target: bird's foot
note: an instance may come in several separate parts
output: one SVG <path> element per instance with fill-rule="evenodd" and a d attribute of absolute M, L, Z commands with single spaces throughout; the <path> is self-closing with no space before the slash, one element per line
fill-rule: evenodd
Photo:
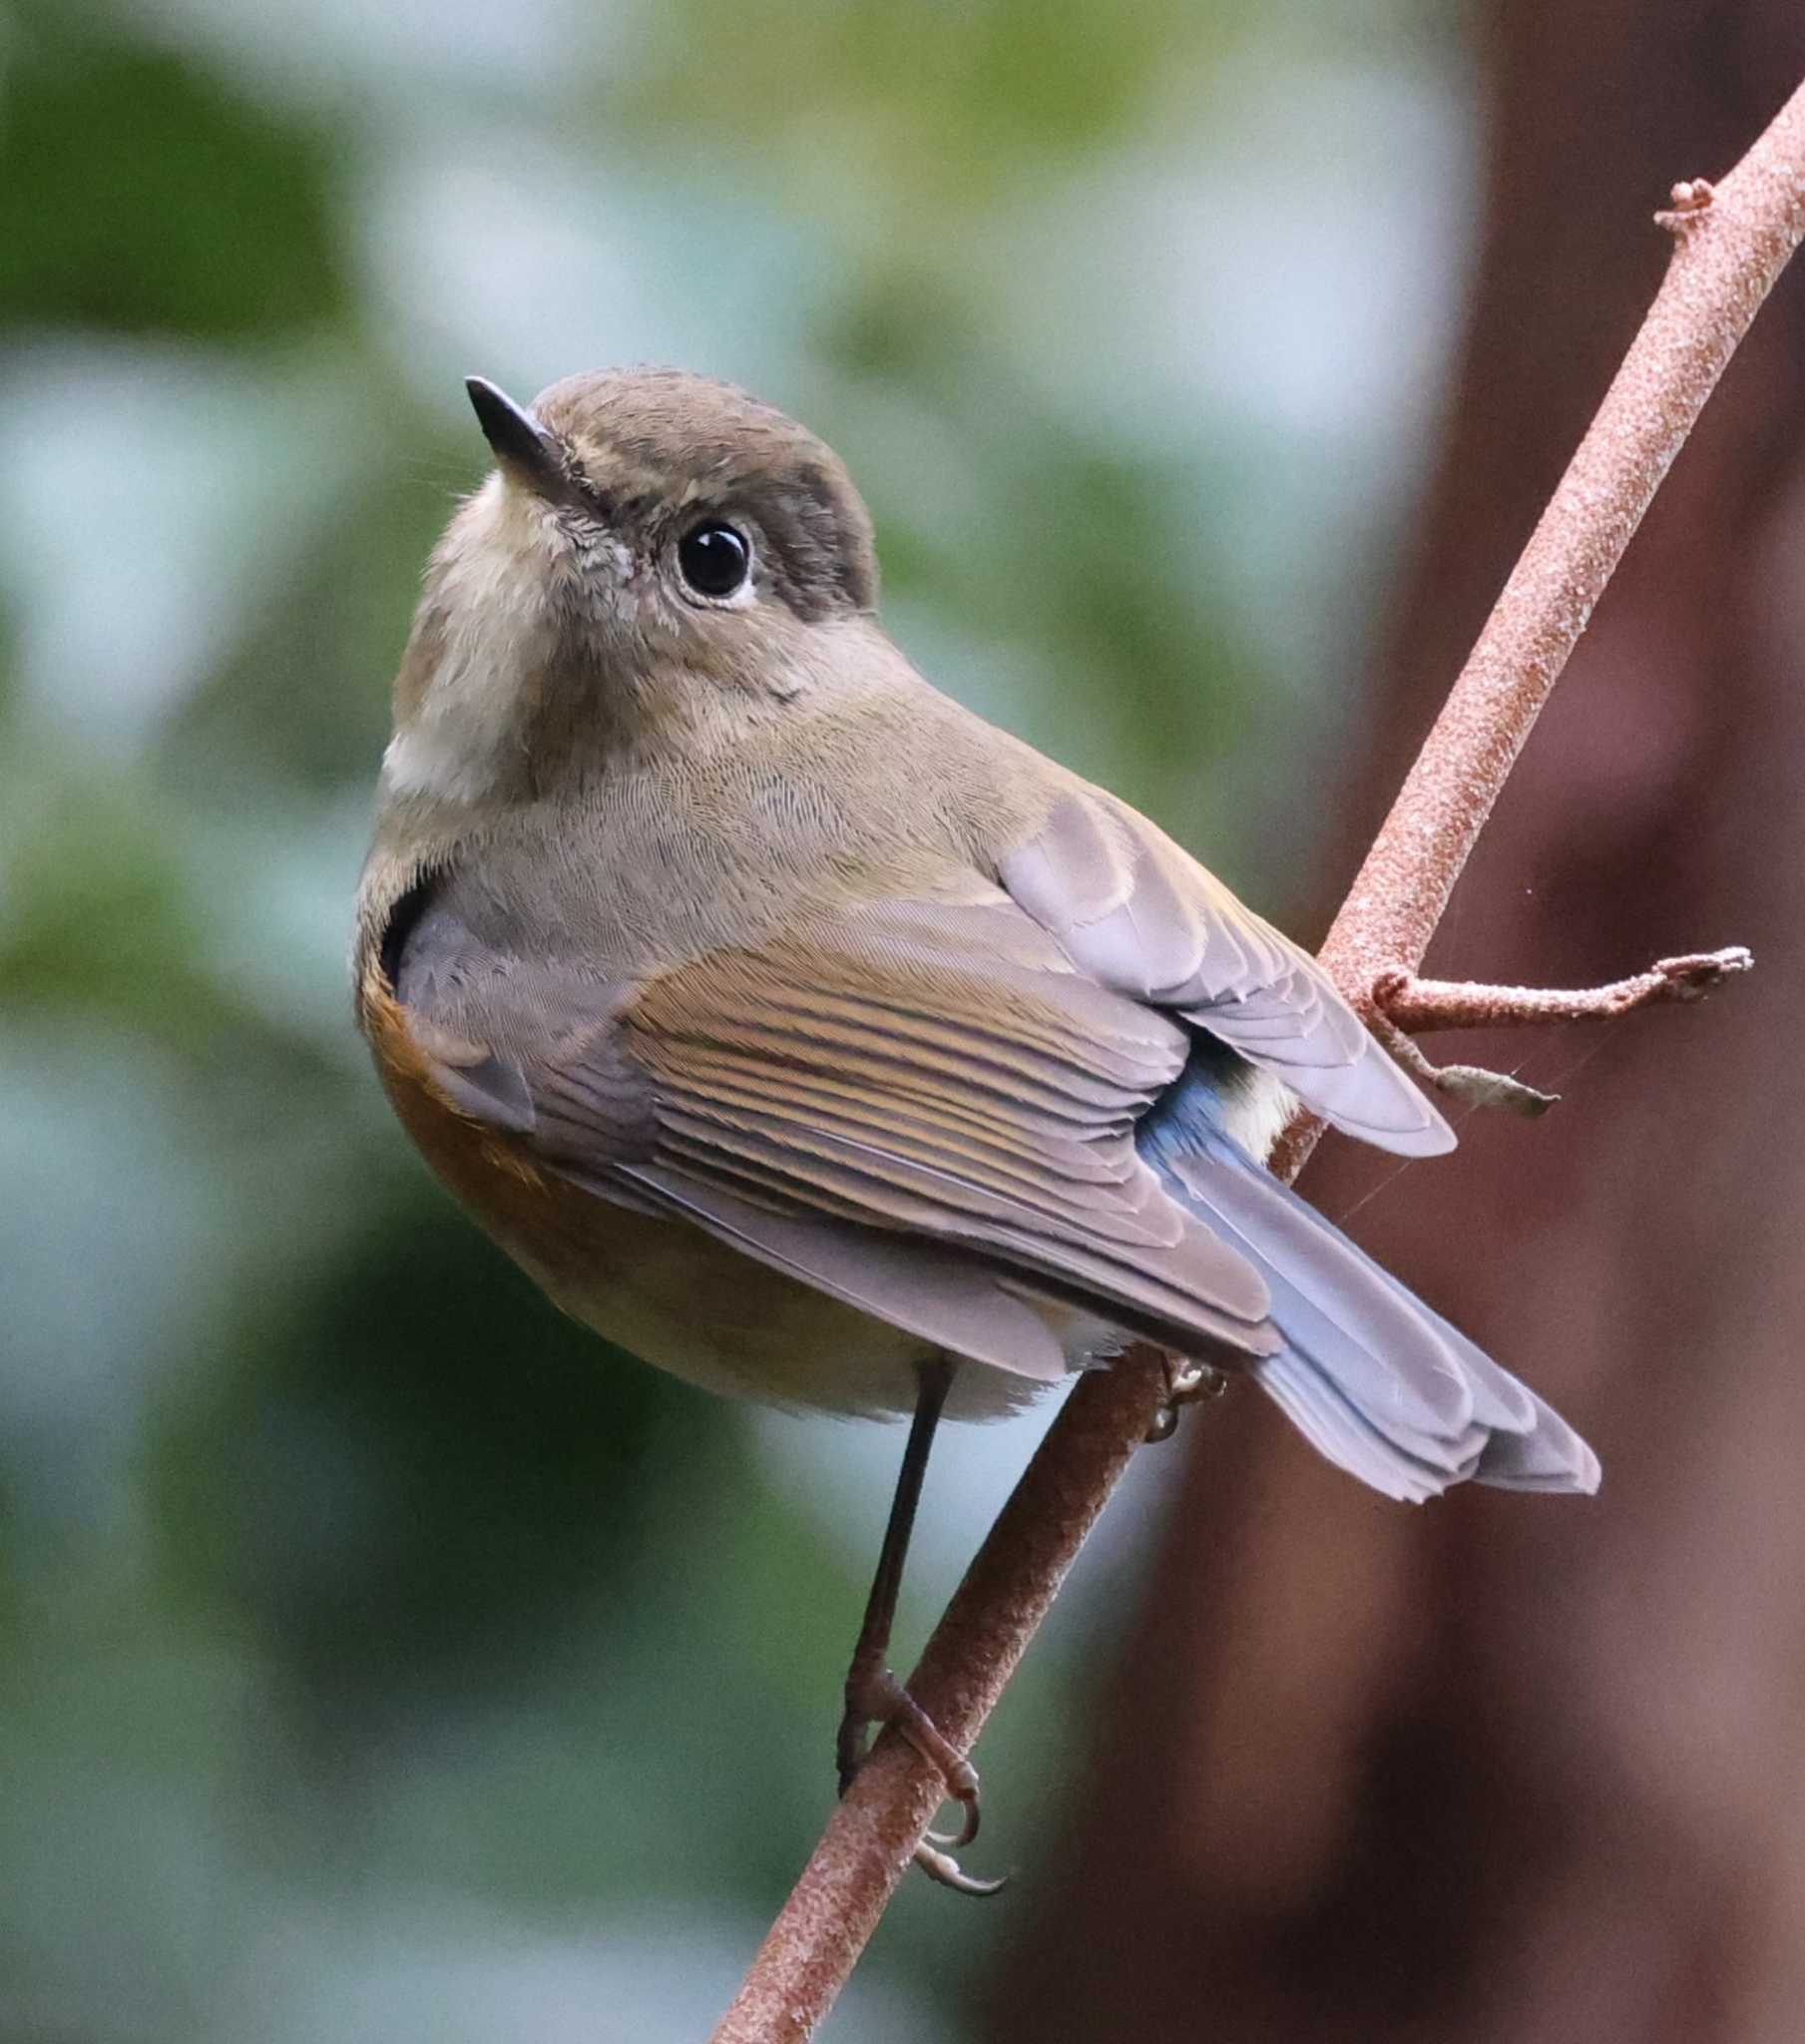
<path fill-rule="evenodd" d="M 1227 1386 L 1227 1374 L 1208 1364 L 1166 1353 L 1163 1358 L 1165 1381 L 1163 1398 L 1145 1437 L 1148 1443 L 1164 1441 L 1175 1432 L 1182 1405 L 1220 1396 Z"/>
<path fill-rule="evenodd" d="M 976 1839 L 980 1823 L 980 1781 L 974 1765 L 949 1742 L 892 1671 L 883 1667 L 855 1669 L 846 1682 L 846 1705 L 836 1744 L 840 1794 L 844 1794 L 869 1755 L 868 1734 L 874 1725 L 892 1725 L 941 1776 L 948 1799 L 960 1803 L 964 1814 L 959 1832 L 950 1835 L 930 1831 L 914 1852 L 915 1861 L 932 1879 L 958 1892 L 979 1896 L 994 1894 L 1006 1884 L 1004 1877 L 986 1881 L 965 1872 L 954 1855 Z"/>

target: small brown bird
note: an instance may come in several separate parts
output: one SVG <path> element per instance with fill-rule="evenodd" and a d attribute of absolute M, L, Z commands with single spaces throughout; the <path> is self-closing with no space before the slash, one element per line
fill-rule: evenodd
<path fill-rule="evenodd" d="M 1214 1371 L 1249 1374 L 1327 1457 L 1394 1498 L 1421 1500 L 1463 1479 L 1552 1492 L 1594 1489 L 1597 1461 L 1569 1426 L 1259 1165 L 1295 1099 L 1355 1136 L 1408 1156 L 1451 1148 L 1448 1126 L 1360 1024 L 1315 961 L 1256 916 L 1144 817 L 934 691 L 881 630 L 870 518 L 837 457 L 802 427 L 736 388 L 671 370 L 573 376 L 522 409 L 480 378 L 467 387 L 498 467 L 458 511 L 433 558 L 400 672 L 356 938 L 357 1012 L 398 1115 L 425 1156 L 482 1226 L 570 1312 L 645 1359 L 721 1393 L 848 1414 L 915 1416 L 840 1728 L 842 1788 L 875 1721 L 895 1722 L 939 1766 L 975 1831 L 978 1779 L 886 1669 L 890 1617 L 935 1422 L 998 1416 L 1141 1336 Z M 927 1850 L 930 1870 L 972 1886 L 947 1857 Z"/>

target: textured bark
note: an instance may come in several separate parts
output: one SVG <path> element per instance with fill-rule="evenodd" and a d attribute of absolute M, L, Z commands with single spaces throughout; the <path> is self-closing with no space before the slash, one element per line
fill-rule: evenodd
<path fill-rule="evenodd" d="M 1709 1009 L 1459 1040 L 1456 1055 L 1515 1066 L 1567 1096 L 1549 1120 L 1469 1119 L 1459 1157 L 1404 1173 L 1325 1147 L 1307 1190 L 1333 1214 L 1379 1187 L 1354 1224 L 1365 1243 L 1558 1403 L 1602 1452 L 1606 1487 L 1592 1504 L 1466 1492 L 1417 1514 L 1370 1496 L 1313 1459 L 1260 1400 L 1236 1397 L 1188 1431 L 1186 1486 L 1122 1676 L 1100 1699 L 1096 1794 L 996 2003 L 994 2039 L 1276 2040 L 1796 2040 L 1805 2003 L 1805 1078 L 1792 1054 L 1805 960 L 1805 277 L 1783 280 L 1658 499 L 1481 844 L 1431 958 L 1443 977 L 1578 985 L 1686 945 L 1746 939 L 1762 969 Z M 1331 899 L 1364 846 L 1656 285 L 1667 249 L 1646 218 L 1676 179 L 1721 173 L 1805 69 L 1805 21 L 1794 4 L 1546 3 L 1501 9 L 1488 41 L 1494 148 L 1478 287 L 1441 465 L 1370 720 L 1375 739 L 1324 891 Z"/>

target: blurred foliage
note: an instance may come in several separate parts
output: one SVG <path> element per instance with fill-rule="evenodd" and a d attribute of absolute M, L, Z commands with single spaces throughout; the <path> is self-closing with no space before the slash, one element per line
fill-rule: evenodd
<path fill-rule="evenodd" d="M 32 20 L 10 51 L 5 128 L 0 133 L 0 238 L 8 252 L 0 275 L 0 317 L 232 341 L 293 332 L 348 314 L 347 293 L 334 233 L 325 134 L 287 119 L 177 54 L 146 48 L 48 12 Z"/>
<path fill-rule="evenodd" d="M 0 17 L 0 2040 L 577 2039 L 700 2034 L 825 1812 L 837 1691 L 886 1500 L 896 1435 L 733 1412 L 622 1359 L 559 1317 L 431 1185 L 388 1120 L 351 1034 L 342 958 L 386 697 L 423 554 L 483 462 L 456 380 L 477 367 L 520 388 L 605 360 L 675 359 L 758 385 L 841 447 L 876 511 L 891 624 L 935 679 L 1152 810 L 1278 908 L 1310 834 L 1251 872 L 1286 796 L 1331 755 L 1365 610 L 1434 381 L 1466 168 L 1464 113 L 1439 12 L 1367 0 L 1329 31 L 1307 7 L 1038 5 L 514 7 L 42 0 Z M 1106 1551 L 1088 1567 L 985 1750 L 996 1851 L 1027 1867 L 1127 1579 Z M 1019 1901 L 967 1911 L 926 1890 L 905 1893 L 839 2024 L 858 2038 L 958 2036 L 966 1984 Z M 904 1624 L 918 1635 L 1031 1442 L 1025 1426 L 947 1443 Z M 1356 179 L 1364 242 L 1401 252 L 1359 292 L 1338 266 Z"/>

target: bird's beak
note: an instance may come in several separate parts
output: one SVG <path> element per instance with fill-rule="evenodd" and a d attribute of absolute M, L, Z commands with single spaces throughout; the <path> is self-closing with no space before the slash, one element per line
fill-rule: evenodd
<path fill-rule="evenodd" d="M 479 376 L 466 377 L 466 388 L 486 440 L 500 463 L 544 495 L 560 495 L 567 482 L 561 447 L 555 438 L 524 409 L 491 382 Z"/>

